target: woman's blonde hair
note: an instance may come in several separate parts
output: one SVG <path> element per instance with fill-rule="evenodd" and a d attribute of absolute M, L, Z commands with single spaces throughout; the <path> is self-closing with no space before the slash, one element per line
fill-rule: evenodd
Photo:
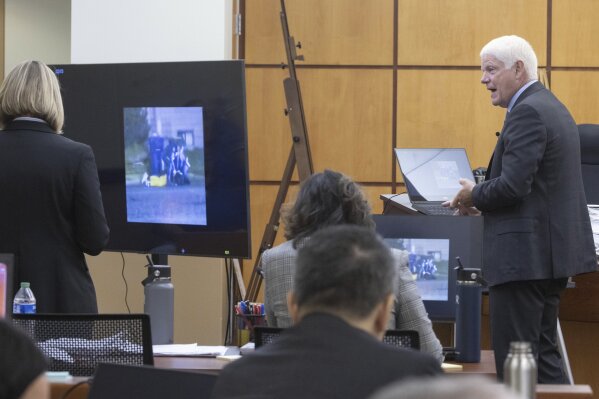
<path fill-rule="evenodd" d="M 26 116 L 44 119 L 57 133 L 61 132 L 64 121 L 64 112 L 58 79 L 50 68 L 40 61 L 25 61 L 16 66 L 8 75 L 0 87 L 0 127 L 5 128 L 7 124 L 17 117 Z"/>

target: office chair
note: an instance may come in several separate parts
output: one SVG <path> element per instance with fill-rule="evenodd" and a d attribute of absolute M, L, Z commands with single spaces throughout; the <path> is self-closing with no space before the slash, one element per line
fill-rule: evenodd
<path fill-rule="evenodd" d="M 578 127 L 580 137 L 581 155 L 581 167 L 584 186 L 587 202 L 589 204 L 599 204 L 599 124 L 580 124 Z"/>
<path fill-rule="evenodd" d="M 387 330 L 383 339 L 383 342 L 393 346 L 404 348 L 409 348 L 417 350 L 420 350 L 419 335 L 417 331 L 407 330 Z M 256 326 L 254 329 L 254 343 L 256 348 L 272 342 L 278 338 L 284 330 L 285 328 Z"/>
<path fill-rule="evenodd" d="M 92 376 L 99 363 L 111 363 L 135 365 L 153 365 L 153 356 L 149 316 L 145 314 L 13 314 L 13 323 L 26 332 L 36 343 L 49 360 L 49 371 L 67 371 L 74 376 Z"/>

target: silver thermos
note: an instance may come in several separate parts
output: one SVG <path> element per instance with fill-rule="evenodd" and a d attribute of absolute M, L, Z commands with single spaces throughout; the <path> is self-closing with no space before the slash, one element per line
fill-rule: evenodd
<path fill-rule="evenodd" d="M 144 312 L 150 316 L 150 324 L 151 328 L 152 344 L 172 344 L 174 333 L 174 288 L 171 279 L 171 271 L 169 265 L 154 265 L 152 262 L 148 267 L 148 277 L 143 280 L 145 301 L 144 302 Z"/>
<path fill-rule="evenodd" d="M 532 348 L 530 342 L 511 342 L 509 351 L 504 364 L 504 381 L 507 387 L 508 387 L 526 399 L 534 399 L 536 394 L 537 372 L 537 365 L 534 357 L 532 353 Z"/>

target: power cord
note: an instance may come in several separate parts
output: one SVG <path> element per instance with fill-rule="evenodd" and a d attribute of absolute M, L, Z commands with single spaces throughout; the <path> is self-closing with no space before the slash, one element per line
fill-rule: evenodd
<path fill-rule="evenodd" d="M 130 308 L 128 304 L 128 285 L 127 281 L 125 277 L 125 260 L 123 252 L 120 252 L 122 259 L 122 269 L 121 273 L 122 277 L 125 287 L 125 295 L 124 300 L 125 298 L 125 303 L 128 313 L 131 314 L 131 312 Z"/>
<path fill-rule="evenodd" d="M 79 382 L 70 387 L 67 391 L 65 391 L 61 398 L 61 399 L 65 399 L 78 387 L 82 385 L 87 384 L 91 386 L 93 383 L 93 378 L 89 378 L 89 379 Z"/>
<path fill-rule="evenodd" d="M 232 310 L 231 285 L 231 278 L 230 273 L 232 273 L 232 260 L 229 258 L 225 258 L 225 266 L 227 286 L 227 301 L 228 299 L 227 308 L 227 319 L 225 339 L 224 345 L 226 346 L 230 341 L 231 343 L 233 338 L 230 333 L 231 329 L 231 314 Z"/>
<path fill-rule="evenodd" d="M 386 212 L 388 208 L 388 206 L 392 201 L 393 197 L 394 199 L 395 197 L 405 193 L 406 192 L 401 192 L 403 193 L 398 193 L 391 196 L 387 198 L 385 198 L 384 203 L 382 214 L 384 215 Z"/>

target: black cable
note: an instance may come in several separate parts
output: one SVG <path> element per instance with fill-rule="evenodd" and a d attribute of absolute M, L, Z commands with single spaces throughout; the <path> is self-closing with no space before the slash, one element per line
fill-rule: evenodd
<path fill-rule="evenodd" d="M 392 201 L 392 199 L 404 193 L 398 193 L 386 198 L 385 198 L 382 212 L 383 216 L 387 210 L 388 206 Z"/>
<path fill-rule="evenodd" d="M 84 384 L 88 384 L 91 386 L 93 379 L 91 378 L 88 379 L 77 383 L 72 386 L 62 395 L 61 399 L 66 399 L 68 395 L 72 393 L 76 388 Z"/>
<path fill-rule="evenodd" d="M 232 334 L 230 334 L 230 328 L 232 299 L 230 279 L 230 274 L 233 270 L 230 270 L 230 263 L 232 260 L 228 258 L 225 258 L 225 266 L 227 286 L 227 297 L 228 301 L 227 312 L 227 319 L 226 328 L 225 341 L 224 345 L 232 341 Z"/>
<path fill-rule="evenodd" d="M 120 252 L 122 259 L 122 270 L 121 274 L 125 285 L 125 304 L 129 314 L 131 314 L 131 312 L 130 308 L 128 304 L 128 285 L 125 276 L 124 272 L 125 270 L 125 259 L 123 253 L 124 252 Z"/>

